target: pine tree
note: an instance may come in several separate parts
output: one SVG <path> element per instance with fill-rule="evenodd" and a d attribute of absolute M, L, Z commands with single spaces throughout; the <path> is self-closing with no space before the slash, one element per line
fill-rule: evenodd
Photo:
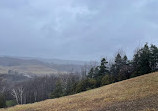
<path fill-rule="evenodd" d="M 115 63 L 111 66 L 110 71 L 114 76 L 115 78 L 114 77 L 115 80 L 113 81 L 119 81 L 120 79 L 121 78 L 119 74 L 120 74 L 120 72 L 123 62 L 123 60 L 120 54 L 118 53 L 115 58 Z"/>
<path fill-rule="evenodd" d="M 116 57 L 115 58 L 116 71 L 117 69 L 116 73 L 117 71 L 117 75 L 118 74 L 122 64 L 122 58 L 120 54 L 118 53 Z"/>
<path fill-rule="evenodd" d="M 126 55 L 124 55 L 123 60 L 123 65 L 127 65 L 128 63 L 128 59 Z"/>
<path fill-rule="evenodd" d="M 97 66 L 94 70 L 94 78 L 96 79 L 98 77 L 99 73 L 99 66 Z"/>
<path fill-rule="evenodd" d="M 135 76 L 149 73 L 151 72 L 150 61 L 150 52 L 148 44 L 146 43 L 143 48 L 139 49 L 134 56 L 133 61 L 133 65 L 135 70 L 134 74 L 135 72 Z"/>
<path fill-rule="evenodd" d="M 94 72 L 94 68 L 91 68 L 89 72 L 87 77 L 90 78 L 94 78 L 94 74 L 95 76 Z"/>
<path fill-rule="evenodd" d="M 157 70 L 158 60 L 158 48 L 154 45 L 152 44 L 150 48 L 150 66 L 152 71 L 156 71 Z"/>
<path fill-rule="evenodd" d="M 58 98 L 62 96 L 63 96 L 63 90 L 62 85 L 60 81 L 57 81 L 55 89 L 52 93 L 51 96 L 51 98 Z"/>
<path fill-rule="evenodd" d="M 4 95 L 0 93 L 0 108 L 2 108 L 6 107 L 6 101 Z"/>
<path fill-rule="evenodd" d="M 103 76 L 107 74 L 108 72 L 107 67 L 107 63 L 108 63 L 104 57 L 101 61 L 101 64 L 99 68 L 100 68 L 99 71 L 98 76 Z"/>

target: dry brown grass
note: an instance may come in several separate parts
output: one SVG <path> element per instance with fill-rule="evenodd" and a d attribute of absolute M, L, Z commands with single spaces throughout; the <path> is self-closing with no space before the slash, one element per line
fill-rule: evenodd
<path fill-rule="evenodd" d="M 32 104 L 23 105 L 19 105 L 11 108 L 5 109 L 1 109 L 0 111 L 86 111 L 99 110 L 103 110 L 107 108 L 105 107 L 109 107 L 115 104 L 121 103 L 122 101 L 125 105 L 127 100 L 127 102 L 132 101 L 143 100 L 144 97 L 146 101 L 150 96 L 154 97 L 158 97 L 154 95 L 158 95 L 158 73 L 151 73 L 153 74 L 149 74 L 134 78 L 120 82 L 109 85 L 99 88 L 70 96 L 62 97 L 62 98 L 46 100 L 44 101 Z M 141 108 L 141 111 L 156 111 L 156 109 L 143 105 L 144 106 L 142 110 Z M 136 111 L 138 110 L 136 106 Z M 119 111 L 123 111 L 121 110 L 116 110 Z M 158 101 L 158 98 L 154 98 L 157 99 Z"/>

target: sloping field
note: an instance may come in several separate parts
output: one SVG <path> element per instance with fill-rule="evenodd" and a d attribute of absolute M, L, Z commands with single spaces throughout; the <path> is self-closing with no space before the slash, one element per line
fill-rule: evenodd
<path fill-rule="evenodd" d="M 74 95 L 60 98 L 58 99 L 47 100 L 45 101 L 32 104 L 24 105 L 19 105 L 11 108 L 5 109 L 1 109 L 0 111 L 158 111 L 158 73 L 151 73 L 153 74 L 149 74 L 134 78 L 120 82 L 109 85 L 99 88 Z"/>

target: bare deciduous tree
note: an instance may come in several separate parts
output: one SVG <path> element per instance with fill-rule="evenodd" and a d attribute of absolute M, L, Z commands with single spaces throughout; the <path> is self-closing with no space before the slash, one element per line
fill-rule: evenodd
<path fill-rule="evenodd" d="M 12 96 L 16 99 L 17 104 L 23 104 L 23 99 L 24 89 L 21 85 L 21 87 L 19 87 L 16 89 L 12 89 L 12 94 L 11 92 Z"/>

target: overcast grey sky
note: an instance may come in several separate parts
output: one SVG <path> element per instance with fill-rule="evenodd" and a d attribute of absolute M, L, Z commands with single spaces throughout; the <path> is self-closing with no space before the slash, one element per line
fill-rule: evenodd
<path fill-rule="evenodd" d="M 152 43 L 156 45 L 158 44 L 158 0 L 0 0 L 0 55 L 15 56 L 35 57 L 52 58 L 79 60 L 97 60 L 102 57 L 106 57 L 110 58 L 114 56 L 115 52 L 119 49 L 123 49 L 129 55 L 133 54 L 134 49 L 139 46 L 144 44 L 145 42 Z"/>

